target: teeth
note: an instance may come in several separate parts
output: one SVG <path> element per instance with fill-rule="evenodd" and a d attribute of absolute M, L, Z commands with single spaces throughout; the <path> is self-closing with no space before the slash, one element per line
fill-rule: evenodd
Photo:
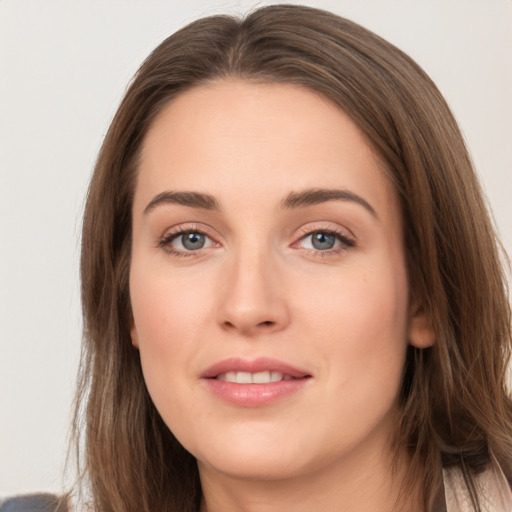
<path fill-rule="evenodd" d="M 281 372 L 273 371 L 271 372 L 270 373 L 270 382 L 275 382 L 283 380 L 289 380 L 286 378 L 290 376 L 283 375 Z"/>
<path fill-rule="evenodd" d="M 271 376 L 269 371 L 262 371 L 264 372 L 260 372 L 252 374 L 252 383 L 258 384 L 259 383 L 267 383 L 271 382 Z"/>
<path fill-rule="evenodd" d="M 282 380 L 291 380 L 294 378 L 277 371 L 264 371 L 262 372 L 253 373 L 245 372 L 228 372 L 217 375 L 217 379 L 233 383 L 248 384 L 262 384 L 281 381 Z"/>
<path fill-rule="evenodd" d="M 248 384 L 252 383 L 252 377 L 250 373 L 248 372 L 237 372 L 236 375 L 236 383 L 244 384 Z"/>

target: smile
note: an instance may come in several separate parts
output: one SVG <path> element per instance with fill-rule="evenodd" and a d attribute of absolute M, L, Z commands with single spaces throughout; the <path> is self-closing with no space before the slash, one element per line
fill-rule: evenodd
<path fill-rule="evenodd" d="M 306 371 L 275 359 L 263 358 L 248 360 L 241 358 L 231 358 L 219 362 L 210 367 L 201 375 L 201 379 L 210 393 L 216 398 L 230 405 L 245 408 L 250 408 L 267 406 L 298 393 L 312 380 L 312 375 Z"/>
<path fill-rule="evenodd" d="M 221 373 L 215 378 L 218 380 L 234 383 L 243 384 L 264 384 L 282 381 L 285 380 L 292 380 L 295 378 L 291 376 L 278 371 L 265 371 L 254 373 L 239 371 L 240 372 L 231 371 L 229 372 Z"/>

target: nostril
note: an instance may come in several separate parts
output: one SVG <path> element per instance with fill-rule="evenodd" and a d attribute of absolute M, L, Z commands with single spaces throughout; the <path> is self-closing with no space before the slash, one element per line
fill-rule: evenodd
<path fill-rule="evenodd" d="M 270 332 L 276 327 L 277 323 L 274 321 L 270 320 L 259 322 L 250 323 L 246 324 L 242 322 L 235 322 L 227 320 L 222 323 L 222 328 L 227 331 L 239 331 L 247 334 L 252 333 L 254 334 L 258 332 Z"/>

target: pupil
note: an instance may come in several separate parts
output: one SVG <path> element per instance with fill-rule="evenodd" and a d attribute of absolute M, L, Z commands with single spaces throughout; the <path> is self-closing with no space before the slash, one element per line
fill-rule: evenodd
<path fill-rule="evenodd" d="M 332 249 L 335 244 L 335 236 L 331 234 L 319 232 L 312 235 L 312 244 L 315 249 L 320 250 L 325 250 Z"/>
<path fill-rule="evenodd" d="M 189 250 L 196 250 L 200 249 L 204 246 L 205 242 L 205 236 L 199 233 L 188 233 L 183 235 L 182 236 L 182 242 L 184 247 Z"/>

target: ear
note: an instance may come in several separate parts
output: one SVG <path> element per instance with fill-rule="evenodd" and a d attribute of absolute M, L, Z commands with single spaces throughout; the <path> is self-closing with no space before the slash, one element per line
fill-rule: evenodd
<path fill-rule="evenodd" d="M 426 313 L 422 305 L 413 300 L 411 304 L 410 309 L 408 328 L 408 338 L 409 344 L 419 349 L 427 348 L 433 345 L 436 340 L 436 335 L 431 323 L 430 319 Z"/>
<path fill-rule="evenodd" d="M 132 344 L 135 348 L 139 349 L 139 342 L 138 333 L 135 324 L 134 319 L 132 314 L 130 324 L 130 334 L 132 342 Z"/>

